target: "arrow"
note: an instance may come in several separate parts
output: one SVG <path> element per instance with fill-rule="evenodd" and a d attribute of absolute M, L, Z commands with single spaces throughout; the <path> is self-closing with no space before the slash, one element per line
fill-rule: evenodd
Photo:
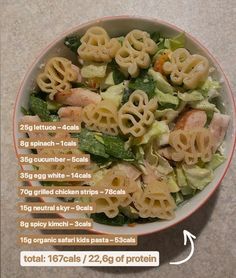
<path fill-rule="evenodd" d="M 191 251 L 187 258 L 186 258 L 183 260 L 175 262 L 170 262 L 169 264 L 177 265 L 182 264 L 188 261 L 192 256 L 194 252 L 194 243 L 193 239 L 196 239 L 196 236 L 195 236 L 188 231 L 187 230 L 183 230 L 184 240 L 184 245 L 188 244 L 187 243 L 187 240 L 188 238 L 191 244 Z"/>

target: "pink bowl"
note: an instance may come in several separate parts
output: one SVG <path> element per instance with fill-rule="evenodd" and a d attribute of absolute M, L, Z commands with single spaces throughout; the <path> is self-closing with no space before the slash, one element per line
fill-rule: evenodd
<path fill-rule="evenodd" d="M 226 77 L 219 64 L 204 46 L 189 34 L 186 34 L 186 47 L 193 53 L 198 53 L 207 57 L 211 64 L 215 69 L 213 76 L 217 79 L 222 81 L 221 99 L 223 104 L 223 108 L 226 114 L 230 115 L 231 121 L 227 133 L 224 146 L 226 159 L 225 163 L 215 170 L 213 181 L 201 192 L 185 203 L 176 210 L 176 218 L 170 221 L 162 221 L 144 224 L 138 224 L 133 227 L 123 226 L 125 227 L 114 227 L 95 223 L 91 231 L 99 233 L 122 234 L 133 234 L 142 235 L 160 231 L 170 227 L 182 221 L 191 215 L 205 203 L 219 186 L 229 167 L 234 151 L 236 140 L 236 110 L 233 95 Z M 19 150 L 17 144 L 18 138 L 23 137 L 17 130 L 19 121 L 22 115 L 20 110 L 21 106 L 27 107 L 29 92 L 35 85 L 35 78 L 40 69 L 39 66 L 53 56 L 63 56 L 75 61 L 74 55 L 64 46 L 63 41 L 66 35 L 77 34 L 81 37 L 87 29 L 94 25 L 98 25 L 104 27 L 111 36 L 119 36 L 127 33 L 133 29 L 139 29 L 151 32 L 157 31 L 166 36 L 173 36 L 180 32 L 184 31 L 168 23 L 156 19 L 130 16 L 118 16 L 116 17 L 107 17 L 94 20 L 76 27 L 64 33 L 46 47 L 37 57 L 28 70 L 20 86 L 17 96 L 14 110 L 13 125 L 14 128 L 13 135 L 15 149 L 17 156 L 21 153 L 29 153 L 29 150 Z M 60 200 L 55 198 L 41 198 L 42 201 L 49 202 L 60 202 Z M 59 216 L 67 218 L 71 217 L 75 218 L 79 216 L 73 214 L 62 214 Z M 29 182 L 33 186 L 40 185 L 39 182 Z M 29 165 L 23 169 L 31 169 Z"/>

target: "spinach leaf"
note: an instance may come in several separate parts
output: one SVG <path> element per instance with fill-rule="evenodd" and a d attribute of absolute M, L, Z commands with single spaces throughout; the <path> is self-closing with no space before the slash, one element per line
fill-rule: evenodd
<path fill-rule="evenodd" d="M 125 88 L 124 91 L 122 98 L 122 102 L 121 100 L 122 105 L 127 102 L 128 102 L 130 96 L 133 92 L 134 91 L 128 88 Z"/>
<path fill-rule="evenodd" d="M 50 116 L 50 112 L 47 109 L 47 102 L 39 98 L 34 96 L 35 95 L 30 95 L 29 102 L 29 107 L 33 114 L 38 115 L 42 121 L 49 121 L 51 120 Z"/>
<path fill-rule="evenodd" d="M 154 42 L 158 43 L 160 39 L 160 33 L 158 32 L 153 32 L 153 34 L 152 32 L 150 36 L 151 38 Z"/>
<path fill-rule="evenodd" d="M 124 74 L 119 70 L 119 66 L 118 65 L 115 61 L 114 59 L 110 64 L 109 62 L 109 67 L 111 70 L 113 74 L 113 78 L 115 85 L 119 84 L 125 80 L 126 78 Z"/>
<path fill-rule="evenodd" d="M 80 39 L 78 36 L 69 36 L 65 38 L 64 43 L 70 50 L 77 54 L 77 50 L 81 44 Z"/>
<path fill-rule="evenodd" d="M 80 133 L 78 134 L 80 150 L 83 151 L 96 155 L 106 158 L 110 157 L 109 156 L 105 151 L 105 148 L 103 144 L 96 139 L 96 133 L 93 132 L 86 129 L 82 129 Z M 73 137 L 77 137 L 74 133 Z"/>
<path fill-rule="evenodd" d="M 32 115 L 32 112 L 31 111 L 26 109 L 25 107 L 21 106 L 21 112 L 25 115 Z"/>
<path fill-rule="evenodd" d="M 96 222 L 102 224 L 113 226 L 122 226 L 127 223 L 127 219 L 123 214 L 119 213 L 116 217 L 112 218 L 108 218 L 104 213 L 95 213 L 90 215 L 90 217 Z"/>
<path fill-rule="evenodd" d="M 146 71 L 140 75 L 140 76 L 135 79 L 132 79 L 129 83 L 128 87 L 131 89 L 136 90 L 141 90 L 145 92 L 148 96 L 149 99 L 153 98 L 155 96 L 155 92 L 156 82 L 153 80 L 152 76 L 147 75 Z"/>
<path fill-rule="evenodd" d="M 160 220 L 160 219 L 156 217 L 154 218 L 150 217 L 146 218 L 142 218 L 140 217 L 134 221 L 137 223 L 141 223 L 139 224 L 148 223 L 155 222 Z"/>
<path fill-rule="evenodd" d="M 119 136 L 103 135 L 102 138 L 103 140 L 106 153 L 114 157 L 119 159 L 133 161 L 134 159 L 134 155 L 130 149 L 126 150 L 125 147 L 125 141 L 120 137 Z"/>

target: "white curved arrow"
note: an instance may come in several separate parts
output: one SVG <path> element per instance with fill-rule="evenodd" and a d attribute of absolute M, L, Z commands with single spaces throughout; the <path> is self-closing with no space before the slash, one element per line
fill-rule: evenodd
<path fill-rule="evenodd" d="M 195 236 L 188 231 L 187 230 L 183 230 L 184 240 L 184 245 L 188 244 L 187 243 L 187 240 L 188 238 L 191 244 L 191 251 L 187 258 L 186 258 L 183 260 L 175 262 L 170 262 L 169 264 L 177 265 L 182 264 L 188 261 L 192 256 L 194 252 L 194 243 L 193 239 L 196 239 L 196 236 Z"/>

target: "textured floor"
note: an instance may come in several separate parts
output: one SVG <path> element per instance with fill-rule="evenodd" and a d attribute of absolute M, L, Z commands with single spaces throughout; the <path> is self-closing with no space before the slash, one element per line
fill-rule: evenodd
<path fill-rule="evenodd" d="M 134 0 L 135 1 L 75 0 L 1 0 L 1 74 L 2 150 L 2 187 L 1 194 L 2 208 L 1 212 L 2 216 L 2 263 L 1 272 L 3 278 L 27 278 L 31 277 L 46 278 L 78 278 L 83 277 L 92 278 L 125 277 L 129 278 L 144 277 L 168 277 L 221 278 L 232 278 L 235 269 L 236 253 L 235 207 L 236 203 L 235 159 L 219 189 L 204 207 L 187 220 L 173 228 L 157 234 L 140 238 L 140 245 L 135 249 L 140 250 L 159 250 L 161 254 L 161 265 L 159 269 L 109 268 L 23 268 L 19 266 L 19 254 L 20 250 L 16 243 L 17 230 L 16 225 L 16 203 L 17 199 L 16 192 L 17 181 L 16 174 L 18 169 L 13 148 L 12 135 L 12 112 L 17 90 L 26 70 L 40 50 L 58 35 L 67 29 L 83 22 L 103 16 L 129 14 L 156 17 L 173 23 L 195 36 L 211 51 L 221 64 L 235 92 L 236 82 L 235 76 L 236 64 L 235 52 L 236 38 L 235 28 L 236 24 L 236 5 L 234 0 L 202 1 Z M 188 263 L 180 266 L 171 266 L 167 263 L 173 260 L 180 260 L 188 255 L 189 249 L 183 247 L 182 229 L 188 229 L 197 236 L 195 254 Z M 49 248 L 40 248 L 41 251 Z"/>

